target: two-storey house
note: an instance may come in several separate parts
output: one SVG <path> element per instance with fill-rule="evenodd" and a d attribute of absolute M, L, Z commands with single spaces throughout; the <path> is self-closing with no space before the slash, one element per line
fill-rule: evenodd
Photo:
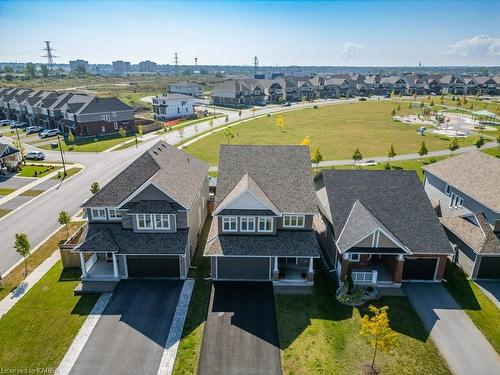
<path fill-rule="evenodd" d="M 168 88 L 168 93 L 175 93 L 192 96 L 197 97 L 201 97 L 203 94 L 203 89 L 201 85 L 196 83 L 187 81 L 182 81 L 184 82 L 178 82 L 170 84 Z"/>
<path fill-rule="evenodd" d="M 500 235 L 500 160 L 478 151 L 466 153 L 422 167 L 425 171 L 425 179 L 424 186 L 428 196 L 438 207 L 441 222 L 445 229 L 451 242 L 456 246 L 455 260 L 470 277 L 484 279 L 500 278 L 500 243 L 497 239 Z"/>
<path fill-rule="evenodd" d="M 208 165 L 164 142 L 160 142 L 143 154 L 82 205 L 87 214 L 89 222 L 77 241 L 70 239 L 67 244 L 76 243 L 72 250 L 80 253 L 83 287 L 87 283 L 90 288 L 100 288 L 95 282 L 115 282 L 121 279 L 147 277 L 186 278 L 193 253 L 207 213 L 208 185 Z"/>
<path fill-rule="evenodd" d="M 169 93 L 165 95 L 153 97 L 152 102 L 155 119 L 162 120 L 174 119 L 175 118 L 190 117 L 194 115 L 195 98 L 193 96 L 176 93 Z"/>
<path fill-rule="evenodd" d="M 312 285 L 314 272 L 313 259 L 319 257 L 319 249 L 313 227 L 313 216 L 317 214 L 317 206 L 311 171 L 309 149 L 305 146 L 281 146 L 221 145 L 213 219 L 204 253 L 211 261 L 212 280 L 269 281 L 273 281 L 274 285 L 291 285 L 308 286 Z"/>
<path fill-rule="evenodd" d="M 414 171 L 325 170 L 315 177 L 315 184 L 323 225 L 318 230 L 320 241 L 327 265 L 337 273 L 340 283 L 344 283 L 349 267 L 355 284 L 376 285 L 382 287 L 400 287 L 403 281 L 441 281 L 448 256 L 454 254 L 445 233 L 417 176 Z"/>

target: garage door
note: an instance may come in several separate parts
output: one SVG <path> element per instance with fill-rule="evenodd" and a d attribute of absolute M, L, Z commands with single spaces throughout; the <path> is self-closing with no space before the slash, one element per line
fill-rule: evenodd
<path fill-rule="evenodd" d="M 482 257 L 478 272 L 476 278 L 483 279 L 500 279 L 500 257 Z"/>
<path fill-rule="evenodd" d="M 269 258 L 257 257 L 217 257 L 217 278 L 220 280 L 270 280 L 269 269 L 270 271 L 270 262 Z"/>
<path fill-rule="evenodd" d="M 175 278 L 180 276 L 179 261 L 179 256 L 129 256 L 127 258 L 128 273 L 130 277 L 166 277 Z"/>
<path fill-rule="evenodd" d="M 437 258 L 406 258 L 404 262 L 403 275 L 403 280 L 433 280 L 434 278 L 437 262 Z"/>

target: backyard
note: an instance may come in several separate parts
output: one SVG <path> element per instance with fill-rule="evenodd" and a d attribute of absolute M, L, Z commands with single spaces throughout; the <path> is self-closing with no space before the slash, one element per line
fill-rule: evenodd
<path fill-rule="evenodd" d="M 424 140 L 429 151 L 446 149 L 450 141 L 448 137 L 433 135 L 428 131 L 424 137 L 417 134 L 418 125 L 403 124 L 392 120 L 391 111 L 397 107 L 399 103 L 384 101 L 376 102 L 370 101 L 357 103 L 324 106 L 317 109 L 307 109 L 288 112 L 283 113 L 285 125 L 281 131 L 276 125 L 277 115 L 255 119 L 232 127 L 233 138 L 229 140 L 231 144 L 298 144 L 308 136 L 311 149 L 318 147 L 322 154 L 324 160 L 350 159 L 355 147 L 359 148 L 364 158 L 386 155 L 388 146 L 392 143 L 397 154 L 416 153 Z M 228 139 L 225 135 L 225 131 L 219 131 L 188 146 L 185 151 L 213 165 L 217 164 L 220 144 L 228 144 Z M 408 103 L 401 103 L 399 114 L 403 115 L 420 112 L 420 108 L 408 110 Z M 475 136 L 458 140 L 461 146 L 470 146 Z"/>
<path fill-rule="evenodd" d="M 363 365 L 370 362 L 373 350 L 360 335 L 360 318 L 368 312 L 367 305 L 356 308 L 348 307 L 339 303 L 334 296 L 335 286 L 327 277 L 324 272 L 318 271 L 315 280 L 314 295 L 276 295 L 276 302 L 278 325 L 280 337 L 282 366 L 284 374 L 353 374 L 362 373 Z M 444 360 L 431 340 L 425 328 L 406 297 L 385 297 L 372 304 L 379 306 L 388 305 L 391 328 L 398 334 L 398 345 L 391 354 L 378 353 L 376 364 L 382 374 L 430 374 L 437 375 L 450 373 Z"/>

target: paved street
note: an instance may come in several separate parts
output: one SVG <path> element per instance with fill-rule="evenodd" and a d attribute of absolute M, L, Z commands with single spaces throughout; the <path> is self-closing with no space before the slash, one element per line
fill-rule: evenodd
<path fill-rule="evenodd" d="M 500 357 L 490 344 L 466 314 L 455 301 L 442 284 L 410 283 L 404 284 L 403 289 L 413 306 L 429 331 L 432 339 L 447 362 L 453 374 L 458 375 L 488 375 L 497 374 L 500 367 Z"/>

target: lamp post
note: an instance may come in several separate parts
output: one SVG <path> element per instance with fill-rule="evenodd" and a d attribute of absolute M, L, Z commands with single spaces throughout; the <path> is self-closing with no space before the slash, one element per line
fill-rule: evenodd
<path fill-rule="evenodd" d="M 57 136 L 59 148 L 60 149 L 61 157 L 63 165 L 63 172 L 64 170 L 63 178 L 66 177 L 67 174 L 66 169 L 64 157 L 64 155 L 60 139 L 60 135 L 58 134 Z"/>

